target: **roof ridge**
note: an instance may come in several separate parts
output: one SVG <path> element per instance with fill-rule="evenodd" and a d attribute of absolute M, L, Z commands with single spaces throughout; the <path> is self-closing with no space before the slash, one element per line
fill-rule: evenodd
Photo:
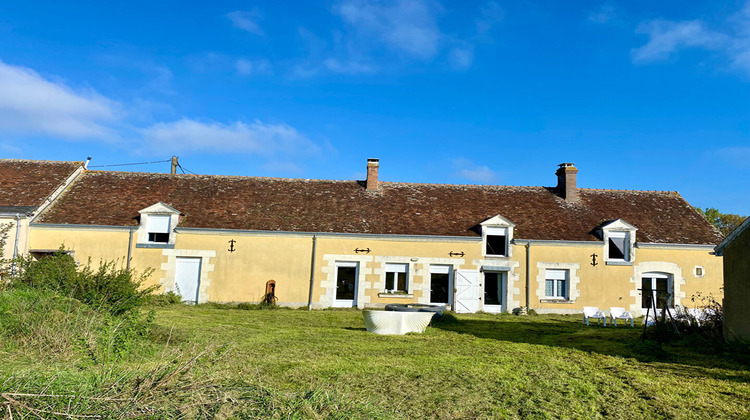
<path fill-rule="evenodd" d="M 0 162 L 12 162 L 27 163 L 50 164 L 58 164 L 62 163 L 69 164 L 83 164 L 83 161 L 67 161 L 45 160 L 22 159 L 4 158 L 0 158 Z"/>
<path fill-rule="evenodd" d="M 579 188 L 579 190 L 599 191 L 620 192 L 636 192 L 655 193 L 674 194 L 679 195 L 679 191 L 661 190 L 640 190 L 618 189 L 613 189 L 591 188 Z"/>
<path fill-rule="evenodd" d="M 297 178 L 275 177 L 262 176 L 242 175 L 201 174 L 177 174 L 153 172 L 119 171 L 97 170 L 87 170 L 85 173 L 95 175 L 112 174 L 121 175 L 144 176 L 176 177 L 187 178 L 194 178 L 203 177 L 237 179 L 260 179 L 281 181 L 328 182 L 361 182 L 358 180 L 338 180 L 316 179 Z"/>

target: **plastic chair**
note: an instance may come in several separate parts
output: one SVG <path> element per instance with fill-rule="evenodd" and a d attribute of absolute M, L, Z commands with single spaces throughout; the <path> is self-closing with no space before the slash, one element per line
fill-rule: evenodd
<path fill-rule="evenodd" d="M 583 306 L 583 320 L 586 325 L 590 325 L 589 323 L 589 319 L 599 319 L 603 321 L 604 326 L 607 326 L 606 317 L 603 312 L 600 311 L 598 307 L 593 307 Z"/>
<path fill-rule="evenodd" d="M 610 307 L 610 317 L 614 326 L 617 327 L 617 319 L 626 320 L 630 320 L 631 328 L 634 327 L 634 319 L 631 313 L 627 311 L 622 307 Z"/>

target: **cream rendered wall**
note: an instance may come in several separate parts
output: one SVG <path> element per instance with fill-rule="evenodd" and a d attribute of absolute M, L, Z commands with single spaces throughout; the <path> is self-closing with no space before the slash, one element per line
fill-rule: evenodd
<path fill-rule="evenodd" d="M 509 266 L 508 311 L 525 305 L 526 254 L 524 245 L 513 245 L 513 257 L 489 259 L 481 256 L 481 241 L 477 238 L 413 238 L 353 237 L 321 234 L 317 236 L 317 244 L 312 303 L 315 308 L 332 306 L 335 290 L 335 261 L 358 261 L 360 273 L 357 303 L 359 307 L 381 307 L 388 303 L 427 303 L 429 299 L 429 265 L 434 264 L 450 265 L 455 269 L 479 270 L 483 266 Z M 690 297 L 698 292 L 721 298 L 722 261 L 707 250 L 638 248 L 634 265 L 616 266 L 606 265 L 601 258 L 602 245 L 598 243 L 579 245 L 545 245 L 532 243 L 530 250 L 530 308 L 542 312 L 579 313 L 583 306 L 598 306 L 603 309 L 619 305 L 640 314 L 640 274 L 649 271 L 663 271 L 674 276 L 676 290 L 675 303 L 692 307 Z M 149 284 L 160 285 L 163 291 L 173 288 L 175 259 L 179 256 L 202 257 L 200 301 L 231 302 L 258 302 L 263 297 L 267 280 L 275 280 L 277 296 L 281 305 L 304 306 L 308 304 L 313 237 L 309 234 L 288 234 L 233 231 L 178 231 L 174 249 L 138 248 L 133 244 L 131 266 L 140 272 L 150 267 L 155 270 L 149 278 Z M 33 225 L 30 232 L 30 249 L 55 249 L 62 245 L 75 251 L 75 257 L 80 263 L 119 260 L 124 266 L 128 248 L 129 230 L 121 228 L 100 229 Z M 555 267 L 555 263 L 574 268 L 579 281 L 572 302 L 560 303 L 543 301 L 543 267 Z M 384 294 L 384 267 L 389 261 L 409 264 L 409 294 L 404 296 Z M 695 277 L 694 266 L 703 266 L 704 277 Z M 235 239 L 235 252 L 228 252 L 230 239 Z M 598 255 L 597 266 L 590 265 L 593 252 Z M 369 249 L 369 253 L 357 253 L 354 249 Z M 450 256 L 450 252 L 463 252 L 464 256 Z"/>
<path fill-rule="evenodd" d="M 15 241 L 16 237 L 17 223 L 15 216 L 10 216 L 6 217 L 0 217 L 0 229 L 4 228 L 8 225 L 10 225 L 10 229 L 7 233 L 6 241 L 3 253 L 0 258 L 7 260 L 12 259 L 14 251 Z M 20 229 L 18 247 L 18 256 L 23 255 L 27 252 L 29 235 L 28 236 L 29 219 L 25 217 L 21 217 L 17 227 Z"/>
<path fill-rule="evenodd" d="M 357 303 L 357 307 L 381 307 L 390 303 L 427 303 L 429 299 L 429 268 L 430 264 L 451 265 L 454 269 L 476 269 L 469 262 L 473 259 L 481 258 L 479 240 L 448 239 L 438 240 L 429 237 L 417 239 L 406 238 L 402 239 L 372 238 L 365 237 L 355 238 L 332 237 L 323 235 L 318 237 L 317 247 L 315 285 L 313 293 L 313 307 L 327 307 L 332 305 L 335 291 L 335 261 L 354 261 L 359 263 L 360 278 Z M 404 296 L 384 294 L 385 263 L 403 263 L 409 265 L 409 294 Z M 356 253 L 355 249 L 370 249 L 369 253 Z M 451 252 L 457 253 L 464 252 L 464 257 L 450 256 Z"/>
<path fill-rule="evenodd" d="M 604 310 L 612 306 L 624 307 L 638 316 L 641 312 L 641 296 L 637 289 L 641 288 L 641 275 L 647 272 L 664 272 L 672 277 L 674 285 L 674 303 L 690 307 L 696 306 L 690 298 L 699 291 L 705 295 L 710 293 L 719 300 L 723 295 L 721 289 L 723 276 L 721 260 L 713 255 L 707 250 L 669 248 L 662 249 L 638 248 L 633 265 L 607 265 L 601 258 L 601 246 L 544 246 L 531 244 L 531 308 L 541 312 L 579 313 L 583 306 L 597 306 Z M 577 286 L 579 295 L 574 302 L 555 303 L 539 299 L 545 292 L 538 289 L 543 286 L 534 280 L 542 274 L 538 266 L 538 262 L 551 263 L 579 263 L 581 268 L 576 271 L 580 281 Z M 693 270 L 696 265 L 704 268 L 704 277 L 696 277 Z M 591 265 L 593 252 L 597 254 L 597 266 Z"/>

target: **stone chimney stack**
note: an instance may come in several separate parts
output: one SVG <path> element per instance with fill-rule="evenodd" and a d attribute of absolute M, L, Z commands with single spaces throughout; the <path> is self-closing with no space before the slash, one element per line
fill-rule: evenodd
<path fill-rule="evenodd" d="M 367 159 L 367 170 L 366 187 L 366 191 L 379 191 L 378 177 L 379 163 L 379 159 Z"/>
<path fill-rule="evenodd" d="M 556 188 L 557 194 L 561 196 L 567 202 L 574 203 L 579 201 L 579 198 L 577 184 L 577 176 L 578 170 L 574 165 L 574 163 L 561 163 L 556 173 L 558 179 L 558 183 Z"/>

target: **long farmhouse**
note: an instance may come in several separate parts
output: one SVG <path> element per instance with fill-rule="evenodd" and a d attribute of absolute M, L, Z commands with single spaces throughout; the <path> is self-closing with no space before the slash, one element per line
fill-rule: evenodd
<path fill-rule="evenodd" d="M 585 306 L 620 306 L 640 315 L 658 289 L 669 296 L 666 305 L 690 305 L 690 297 L 698 292 L 721 298 L 722 260 L 712 250 L 722 239 L 719 233 L 676 192 L 600 190 L 577 187 L 577 170 L 571 163 L 559 165 L 555 187 L 448 185 L 384 182 L 379 179 L 379 160 L 369 159 L 365 181 L 342 181 L 98 171 L 86 170 L 84 164 L 65 163 L 68 175 L 53 178 L 63 189 L 40 212 L 29 214 L 22 251 L 41 256 L 62 246 L 79 262 L 117 260 L 137 270 L 154 269 L 149 281 L 192 302 L 258 302 L 272 281 L 279 305 L 319 307 L 380 307 L 389 303 L 431 303 L 448 305 L 458 312 L 512 312 L 533 309 L 539 312 L 578 313 Z M 0 160 L 0 175 L 22 162 L 30 178 L 44 176 L 51 162 Z M 0 183 L 0 209 L 15 205 L 4 176 Z M 29 182 L 28 191 L 38 188 Z"/>

